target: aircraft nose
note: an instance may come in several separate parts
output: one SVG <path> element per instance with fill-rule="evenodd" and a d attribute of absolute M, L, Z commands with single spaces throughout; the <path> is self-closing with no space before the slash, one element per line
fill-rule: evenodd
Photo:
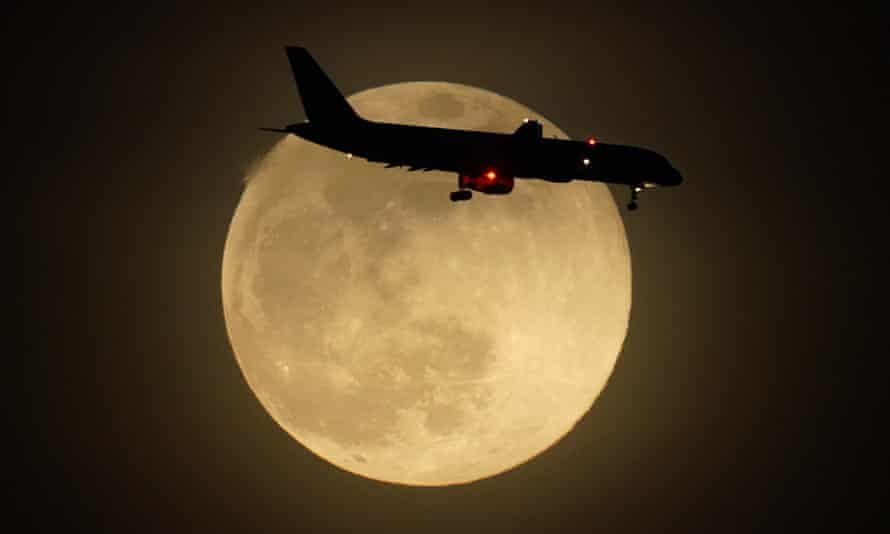
<path fill-rule="evenodd" d="M 683 182 L 683 178 L 679 171 L 672 167 L 670 167 L 670 171 L 668 172 L 666 181 L 666 185 L 673 186 L 679 185 Z"/>

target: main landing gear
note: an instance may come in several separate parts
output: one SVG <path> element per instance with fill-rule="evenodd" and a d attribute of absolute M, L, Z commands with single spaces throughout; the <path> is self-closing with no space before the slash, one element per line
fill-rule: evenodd
<path fill-rule="evenodd" d="M 453 202 L 466 201 L 472 199 L 472 191 L 468 189 L 461 189 L 461 190 L 450 192 L 450 200 Z"/>

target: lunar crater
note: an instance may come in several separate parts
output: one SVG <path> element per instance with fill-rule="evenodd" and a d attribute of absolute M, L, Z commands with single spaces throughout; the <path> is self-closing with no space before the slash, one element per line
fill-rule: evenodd
<path fill-rule="evenodd" d="M 422 98 L 418 103 L 418 112 L 422 117 L 432 119 L 443 121 L 447 121 L 462 116 L 465 110 L 465 106 L 463 102 L 457 98 L 452 93 L 444 92 L 438 92 Z"/>

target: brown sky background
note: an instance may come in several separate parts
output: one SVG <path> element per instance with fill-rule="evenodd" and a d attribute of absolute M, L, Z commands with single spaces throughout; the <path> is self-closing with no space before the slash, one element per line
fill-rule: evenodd
<path fill-rule="evenodd" d="M 760 531 L 768 527 L 840 527 L 847 532 L 887 518 L 878 489 L 887 482 L 887 451 L 877 437 L 886 425 L 881 259 L 887 210 L 880 183 L 886 178 L 887 16 L 846 2 L 841 8 L 742 7 L 563 7 L 555 3 L 383 8 L 327 1 L 310 6 L 291 1 L 272 8 L 252 2 L 230 9 L 170 5 L 155 7 L 46 6 L 8 10 L 3 25 L 7 142 L 14 165 L 5 182 L 16 247 L 5 263 L 15 265 L 12 332 L 17 342 L 7 355 L 13 399 L 7 403 L 11 506 L 32 531 L 161 532 L 456 532 Z M 287 44 L 308 46 L 345 94 L 396 81 L 439 80 L 473 85 L 503 94 L 541 112 L 572 136 L 645 146 L 666 154 L 687 179 L 680 189 L 644 196 L 640 212 L 624 213 L 633 262 L 633 309 L 628 337 L 611 381 L 593 409 L 559 445 L 518 469 L 471 485 L 435 489 L 392 486 L 355 477 L 316 458 L 285 434 L 261 408 L 241 376 L 226 337 L 219 290 L 223 244 L 247 168 L 278 140 L 254 128 L 287 124 L 304 118 L 282 47 Z M 612 189 L 623 207 L 627 191 Z"/>

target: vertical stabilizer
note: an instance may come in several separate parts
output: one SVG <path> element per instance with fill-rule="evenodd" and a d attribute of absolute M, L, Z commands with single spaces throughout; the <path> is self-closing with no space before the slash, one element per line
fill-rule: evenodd
<path fill-rule="evenodd" d="M 305 48 L 299 47 L 286 47 L 287 54 L 303 105 L 306 115 L 310 122 L 320 126 L 343 124 L 347 124 L 358 120 L 358 116 L 332 82 Z"/>

